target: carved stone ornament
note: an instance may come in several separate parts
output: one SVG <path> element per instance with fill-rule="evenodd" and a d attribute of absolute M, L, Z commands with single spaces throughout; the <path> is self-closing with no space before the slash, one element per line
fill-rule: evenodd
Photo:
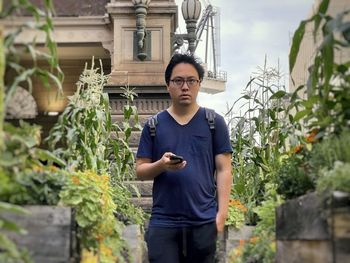
<path fill-rule="evenodd" d="M 12 97 L 6 108 L 6 119 L 28 119 L 35 118 L 38 114 L 37 105 L 33 97 L 30 92 L 29 92 L 25 89 L 21 87 L 17 87 L 17 88 Z"/>

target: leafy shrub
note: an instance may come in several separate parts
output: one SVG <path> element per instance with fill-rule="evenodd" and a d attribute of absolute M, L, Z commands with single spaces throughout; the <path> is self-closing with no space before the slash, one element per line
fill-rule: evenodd
<path fill-rule="evenodd" d="M 324 139 L 320 142 L 313 145 L 310 155 L 309 164 L 312 171 L 318 177 L 319 172 L 324 169 L 328 170 L 333 168 L 336 161 L 346 162 L 350 162 L 350 131 L 343 131 L 340 135 L 336 136 L 334 135 Z"/>
<path fill-rule="evenodd" d="M 79 227 L 79 234 L 82 247 L 97 254 L 103 263 L 114 262 L 123 262 L 122 252 L 127 248 L 121 238 L 122 224 L 115 218 L 114 213 L 117 205 L 113 202 L 113 189 L 110 184 L 110 179 L 107 174 L 99 175 L 96 172 L 90 171 L 79 172 L 81 171 L 70 174 L 68 181 L 60 194 L 62 203 L 76 209 L 75 218 Z"/>
<path fill-rule="evenodd" d="M 245 214 L 247 211 L 247 209 L 240 201 L 231 199 L 229 202 L 228 215 L 228 216 L 225 223 L 226 226 L 231 226 L 235 228 L 239 228 L 240 227 L 244 224 L 245 220 Z"/>
<path fill-rule="evenodd" d="M 65 183 L 65 173 L 57 167 L 63 165 L 63 161 L 57 158 L 48 151 L 38 148 L 40 141 L 40 127 L 23 122 L 20 122 L 20 126 L 16 127 L 10 124 L 4 125 L 5 139 L 5 144 L 6 150 L 0 158 L 0 199 L 10 203 L 23 205 L 27 204 L 46 205 L 56 205 L 59 200 L 58 194 Z"/>
<path fill-rule="evenodd" d="M 321 193 L 332 191 L 342 191 L 350 193 L 350 163 L 348 163 L 336 162 L 334 168 L 330 170 L 324 170 L 321 174 L 323 175 L 322 176 L 317 182 L 316 190 Z"/>
<path fill-rule="evenodd" d="M 309 191 L 311 191 L 315 188 L 313 179 L 309 176 L 308 169 L 307 165 L 304 158 L 299 156 L 294 155 L 289 158 L 283 160 L 281 165 L 277 172 L 276 185 L 277 183 L 277 193 L 283 196 L 288 199 L 294 198 L 304 194 Z"/>

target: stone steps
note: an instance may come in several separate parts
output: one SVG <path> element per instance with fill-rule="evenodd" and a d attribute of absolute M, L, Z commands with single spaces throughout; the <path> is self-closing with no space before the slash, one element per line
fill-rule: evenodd
<path fill-rule="evenodd" d="M 132 199 L 131 197 L 131 202 L 136 206 L 141 207 L 146 213 L 150 213 L 152 209 L 152 206 L 153 202 L 152 197 L 133 197 Z"/>
<path fill-rule="evenodd" d="M 136 181 L 127 181 L 126 184 L 131 192 L 133 196 L 130 201 L 135 205 L 142 208 L 146 213 L 150 213 L 151 212 L 153 200 L 152 199 L 152 194 L 153 180 L 144 181 L 138 180 L 134 180 Z"/>

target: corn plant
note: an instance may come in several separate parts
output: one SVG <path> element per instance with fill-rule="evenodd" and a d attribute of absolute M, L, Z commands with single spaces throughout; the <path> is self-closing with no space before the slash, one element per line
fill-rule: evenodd
<path fill-rule="evenodd" d="M 127 223 L 137 223 L 142 224 L 144 216 L 142 210 L 132 205 L 130 201 L 131 193 L 123 182 L 133 177 L 134 156 L 128 144 L 133 126 L 129 124 L 132 118 L 138 124 L 138 118 L 135 106 L 131 105 L 135 95 L 131 90 L 126 88 L 124 94 L 128 101 L 124 108 L 124 118 L 123 125 L 116 123 L 112 123 L 108 94 L 103 92 L 103 88 L 106 83 L 108 76 L 104 75 L 101 63 L 100 68 L 95 68 L 93 59 L 90 69 L 86 66 L 77 83 L 77 90 L 75 94 L 69 98 L 69 103 L 50 132 L 46 142 L 55 155 L 66 161 L 68 171 L 84 171 L 89 170 L 101 174 L 107 173 L 111 175 L 110 177 L 111 183 L 115 191 L 114 200 L 118 204 L 116 212 L 119 219 Z"/>
<path fill-rule="evenodd" d="M 66 161 L 68 170 L 91 170 L 101 172 L 106 172 L 108 168 L 108 156 L 106 151 L 106 147 L 111 131 L 111 126 L 108 95 L 102 93 L 103 86 L 107 80 L 107 76 L 103 75 L 101 64 L 101 74 L 98 69 L 94 67 L 94 60 L 90 69 L 86 66 L 77 83 L 77 90 L 73 96 L 69 97 L 69 103 L 50 132 L 49 137 L 45 139 L 49 143 L 49 148 L 58 156 Z"/>
<path fill-rule="evenodd" d="M 282 74 L 278 68 L 268 68 L 266 58 L 264 66 L 255 73 L 248 83 L 244 93 L 231 107 L 228 112 L 228 116 L 233 110 L 235 105 L 240 101 L 244 112 L 241 116 L 231 118 L 229 121 L 232 133 L 231 134 L 233 153 L 233 163 L 234 183 L 232 191 L 232 195 L 242 201 L 248 208 L 248 223 L 256 223 L 256 215 L 253 211 L 253 208 L 259 205 L 265 198 L 269 188 L 273 182 L 273 176 L 275 168 L 281 157 L 285 153 L 287 145 L 286 140 L 294 127 L 290 126 L 286 121 L 287 109 L 285 101 L 288 95 L 281 83 Z"/>

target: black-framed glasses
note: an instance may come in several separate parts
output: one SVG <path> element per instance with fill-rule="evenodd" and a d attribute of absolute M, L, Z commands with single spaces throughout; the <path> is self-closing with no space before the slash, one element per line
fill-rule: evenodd
<path fill-rule="evenodd" d="M 174 85 L 174 86 L 178 88 L 182 88 L 185 82 L 189 88 L 193 88 L 197 86 L 200 82 L 200 80 L 193 78 L 186 79 L 182 78 L 175 78 L 171 80 L 170 80 Z"/>

